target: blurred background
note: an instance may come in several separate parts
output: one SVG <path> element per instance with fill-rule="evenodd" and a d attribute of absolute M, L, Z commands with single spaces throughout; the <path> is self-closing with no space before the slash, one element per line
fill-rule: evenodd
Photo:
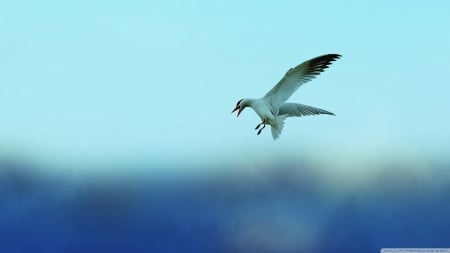
<path fill-rule="evenodd" d="M 76 1 L 19 1 L 0 2 L 0 226 L 0 252 L 377 252 L 383 247 L 449 247 L 450 229 L 450 117 L 450 61 L 450 2 L 393 1 L 280 1 L 269 3 L 253 1 Z M 257 137 L 254 127 L 261 121 L 252 110 L 245 110 L 239 118 L 230 114 L 239 98 L 261 97 L 282 77 L 286 70 L 306 60 L 327 53 L 344 55 L 316 79 L 300 88 L 289 100 L 325 109 L 335 113 L 336 117 L 320 116 L 288 119 L 280 139 L 273 141 L 269 129 Z"/>

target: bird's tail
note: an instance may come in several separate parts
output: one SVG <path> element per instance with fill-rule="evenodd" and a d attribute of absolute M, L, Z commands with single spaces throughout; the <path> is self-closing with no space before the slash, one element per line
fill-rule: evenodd
<path fill-rule="evenodd" d="M 286 119 L 288 115 L 277 115 L 279 116 L 275 116 L 275 118 L 271 125 L 271 130 L 274 141 L 275 140 L 278 138 L 281 133 L 283 129 L 284 124 L 284 120 Z"/>

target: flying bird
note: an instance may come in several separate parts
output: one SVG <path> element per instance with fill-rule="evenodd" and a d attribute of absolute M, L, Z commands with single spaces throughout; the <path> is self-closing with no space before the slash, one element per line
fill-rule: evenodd
<path fill-rule="evenodd" d="M 342 56 L 338 54 L 327 54 L 309 60 L 302 63 L 295 67 L 288 70 L 280 81 L 263 97 L 258 99 L 253 99 L 247 98 L 239 100 L 232 112 L 237 111 L 237 117 L 247 107 L 251 107 L 263 121 L 257 125 L 255 129 L 259 135 L 266 125 L 270 125 L 273 139 L 276 140 L 280 135 L 284 125 L 284 120 L 288 117 L 297 117 L 309 115 L 315 115 L 322 114 L 335 115 L 334 113 L 318 108 L 296 103 L 285 103 L 286 100 L 303 84 L 313 79 L 331 65 L 331 63 Z"/>

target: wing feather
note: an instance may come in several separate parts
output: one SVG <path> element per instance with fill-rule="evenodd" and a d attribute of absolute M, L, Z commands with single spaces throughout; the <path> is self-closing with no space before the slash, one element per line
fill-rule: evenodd
<path fill-rule="evenodd" d="M 268 100 L 271 104 L 273 108 L 277 108 L 283 104 L 301 85 L 313 79 L 330 66 L 332 62 L 340 58 L 342 56 L 338 54 L 326 54 L 328 55 L 323 55 L 304 62 L 297 66 L 288 70 L 284 76 L 264 97 L 264 99 Z"/>
<path fill-rule="evenodd" d="M 326 114 L 331 115 L 335 115 L 334 113 L 318 108 L 301 104 L 295 103 L 285 103 L 280 106 L 278 113 L 278 115 L 286 115 L 289 117 L 298 117 L 310 115 Z"/>

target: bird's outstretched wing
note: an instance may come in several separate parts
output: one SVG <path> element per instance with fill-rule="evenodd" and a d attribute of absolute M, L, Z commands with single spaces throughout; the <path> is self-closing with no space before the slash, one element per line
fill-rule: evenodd
<path fill-rule="evenodd" d="M 326 55 L 320 56 L 304 62 L 294 68 L 289 69 L 284 76 L 264 97 L 272 106 L 275 109 L 279 108 L 301 85 L 313 79 L 326 69 L 332 62 L 340 58 L 342 56 L 338 54 L 328 54 Z"/>
<path fill-rule="evenodd" d="M 295 103 L 285 103 L 280 106 L 278 113 L 278 115 L 286 115 L 289 117 L 297 117 L 310 115 L 327 114 L 331 115 L 335 115 L 334 113 L 318 108 L 301 104 Z"/>

